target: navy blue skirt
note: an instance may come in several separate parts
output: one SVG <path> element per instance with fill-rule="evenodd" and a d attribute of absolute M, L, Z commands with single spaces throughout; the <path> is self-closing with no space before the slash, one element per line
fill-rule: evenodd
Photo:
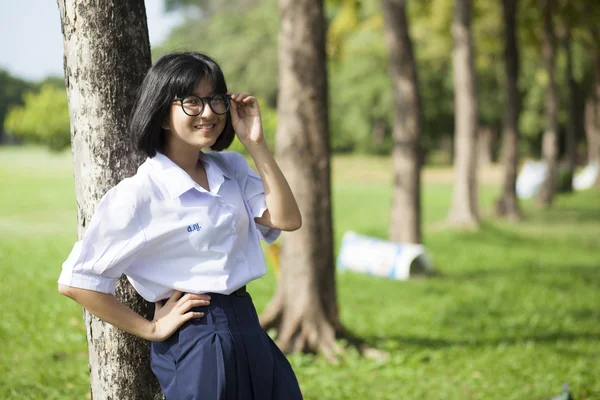
<path fill-rule="evenodd" d="M 290 400 L 303 399 L 295 374 L 285 356 L 261 327 L 250 295 L 224 295 L 211 293 L 211 305 L 194 309 L 205 313 L 205 317 L 187 322 L 167 340 L 162 342 L 153 342 L 151 346 L 151 365 L 167 400 Z"/>

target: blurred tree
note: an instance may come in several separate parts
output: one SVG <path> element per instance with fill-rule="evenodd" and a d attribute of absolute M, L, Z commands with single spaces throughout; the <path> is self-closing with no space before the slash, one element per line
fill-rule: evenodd
<path fill-rule="evenodd" d="M 454 48 L 453 57 L 455 92 L 455 154 L 454 158 L 455 172 L 455 182 L 452 203 L 449 214 L 449 222 L 454 225 L 473 228 L 479 225 L 476 165 L 476 146 L 478 127 L 477 98 L 476 79 L 474 67 L 474 52 L 471 28 L 471 21 L 472 5 L 471 0 L 455 0 L 454 20 L 452 26 L 452 33 L 454 40 Z"/>
<path fill-rule="evenodd" d="M 64 88 L 58 89 L 50 83 L 45 83 L 37 93 L 31 92 L 24 94 L 24 106 L 12 108 L 6 117 L 5 123 L 6 131 L 25 141 L 40 143 L 55 151 L 60 151 L 70 146 L 69 115 L 66 92 Z"/>
<path fill-rule="evenodd" d="M 589 82 L 589 88 L 586 95 L 585 106 L 585 134 L 587 142 L 587 159 L 588 163 L 600 163 L 600 29 L 596 23 L 600 18 L 600 4 L 596 3 L 586 3 L 584 4 L 579 4 L 581 32 L 586 49 L 591 62 L 591 70 Z M 600 176 L 597 183 L 600 187 Z"/>
<path fill-rule="evenodd" d="M 23 101 L 22 97 L 24 93 L 33 89 L 35 85 L 32 83 L 12 76 L 6 71 L 0 69 L 0 145 L 3 141 L 5 128 L 4 122 L 10 108 L 17 106 L 22 105 Z"/>
<path fill-rule="evenodd" d="M 563 173 L 563 177 L 560 181 L 561 186 L 560 190 L 573 191 L 573 179 L 576 163 L 577 130 L 578 104 L 579 89 L 573 74 L 573 57 L 571 28 L 571 24 L 568 16 L 566 16 L 562 25 L 562 42 L 566 59 L 566 65 L 564 69 L 567 86 L 567 109 L 568 113 L 566 125 L 564 145 L 565 149 L 565 164 Z"/>
<path fill-rule="evenodd" d="M 79 237 L 81 237 L 97 203 L 108 189 L 126 177 L 134 174 L 143 157 L 133 149 L 133 142 L 128 134 L 127 123 L 133 99 L 150 65 L 150 52 L 144 0 L 109 0 L 91 3 L 84 0 L 58 0 L 65 51 L 65 76 L 71 120 L 71 132 L 79 223 Z M 86 311 L 84 315 L 87 331 L 92 399 L 138 399 L 142 400 L 163 399 L 156 379 L 150 369 L 149 343 L 103 322 Z M 116 296 L 120 301 L 147 318 L 152 315 L 154 307 L 139 296 L 123 276 L 117 283 Z"/>
<path fill-rule="evenodd" d="M 279 31 L 279 84 L 277 146 L 278 159 L 294 193 L 303 216 L 303 226 L 299 231 L 284 233 L 280 260 L 282 265 L 276 293 L 261 317 L 261 323 L 265 329 L 276 328 L 278 332 L 278 342 L 283 351 L 320 351 L 332 359 L 336 345 L 336 335 L 343 333 L 338 313 L 333 252 L 333 234 L 332 229 L 328 117 L 328 95 L 325 46 L 325 20 L 322 0 L 280 0 L 279 5 L 281 19 Z"/>
<path fill-rule="evenodd" d="M 521 105 L 521 98 L 518 87 L 519 67 L 519 52 L 516 32 L 516 16 L 518 0 L 503 0 L 503 16 L 505 28 L 505 48 L 504 52 L 505 78 L 505 97 L 503 131 L 503 156 L 504 174 L 501 194 L 496 206 L 496 214 L 515 220 L 521 219 L 516 192 L 516 183 L 519 158 L 519 132 L 518 123 Z"/>
<path fill-rule="evenodd" d="M 558 90 L 555 77 L 556 73 L 555 59 L 556 48 L 554 27 L 552 19 L 555 8 L 554 0 L 539 0 L 539 4 L 543 14 L 543 24 L 544 32 L 542 44 L 542 52 L 546 68 L 547 80 L 546 100 L 545 113 L 546 127 L 543 135 L 542 146 L 542 155 L 547 167 L 546 173 L 538 194 L 538 204 L 544 206 L 551 206 L 556 192 L 558 176 L 558 157 L 559 153 L 558 132 Z"/>
<path fill-rule="evenodd" d="M 390 223 L 390 240 L 398 242 L 421 243 L 420 170 L 421 161 L 420 148 L 421 126 L 421 114 L 420 97 L 416 67 L 409 30 L 405 0 L 383 0 L 383 10 L 385 25 L 385 37 L 389 52 L 389 69 L 395 96 L 395 115 L 393 135 L 393 143 L 394 187 Z"/>

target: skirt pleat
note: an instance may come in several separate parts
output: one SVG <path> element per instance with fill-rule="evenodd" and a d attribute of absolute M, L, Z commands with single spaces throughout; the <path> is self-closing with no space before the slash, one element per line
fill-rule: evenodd
<path fill-rule="evenodd" d="M 151 348 L 152 369 L 157 377 L 167 400 L 301 400 L 302 396 L 296 377 L 286 357 L 260 326 L 256 312 L 250 296 L 211 294 L 211 302 L 210 306 L 193 309 L 205 313 L 205 317 L 187 322 L 172 336 L 164 342 L 153 342 Z"/>

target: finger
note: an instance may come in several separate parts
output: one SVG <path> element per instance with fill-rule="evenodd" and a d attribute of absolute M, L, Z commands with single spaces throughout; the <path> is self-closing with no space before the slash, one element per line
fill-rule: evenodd
<path fill-rule="evenodd" d="M 186 292 L 177 302 L 177 306 L 181 307 L 182 306 L 184 305 L 191 299 L 192 295 L 193 294 L 187 293 Z"/>
<path fill-rule="evenodd" d="M 203 300 L 191 300 L 182 305 L 180 310 L 182 313 L 186 313 L 192 309 L 209 305 L 211 303 L 210 302 Z"/>
<path fill-rule="evenodd" d="M 246 98 L 252 95 L 249 94 L 251 93 L 245 92 L 241 92 L 243 93 L 233 93 L 231 97 L 236 102 L 241 102 Z"/>
<path fill-rule="evenodd" d="M 183 294 L 183 292 L 181 291 L 175 290 L 171 296 L 168 301 L 171 302 L 175 302 L 180 299 Z"/>
<path fill-rule="evenodd" d="M 196 319 L 204 317 L 205 313 L 201 312 L 189 312 L 184 314 L 184 322 L 186 322 L 192 319 Z"/>
<path fill-rule="evenodd" d="M 155 314 L 162 309 L 163 306 L 162 301 L 158 301 L 154 303 L 155 305 Z"/>
<path fill-rule="evenodd" d="M 191 294 L 190 298 L 193 300 L 211 300 L 211 296 L 207 294 Z"/>
<path fill-rule="evenodd" d="M 231 116 L 234 121 L 240 118 L 239 117 L 239 116 L 237 108 L 237 104 L 235 103 L 234 102 L 230 108 Z"/>
<path fill-rule="evenodd" d="M 256 98 L 253 96 L 248 95 L 248 96 L 243 99 L 242 101 L 245 103 L 252 103 L 256 101 Z"/>

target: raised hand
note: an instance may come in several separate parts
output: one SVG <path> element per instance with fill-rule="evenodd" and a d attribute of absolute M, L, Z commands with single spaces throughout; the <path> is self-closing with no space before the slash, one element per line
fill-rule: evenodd
<path fill-rule="evenodd" d="M 262 126 L 261 115 L 257 99 L 248 93 L 226 93 L 230 96 L 231 103 L 230 107 L 233 127 L 239 139 L 244 145 L 253 144 L 260 144 L 264 139 Z"/>

